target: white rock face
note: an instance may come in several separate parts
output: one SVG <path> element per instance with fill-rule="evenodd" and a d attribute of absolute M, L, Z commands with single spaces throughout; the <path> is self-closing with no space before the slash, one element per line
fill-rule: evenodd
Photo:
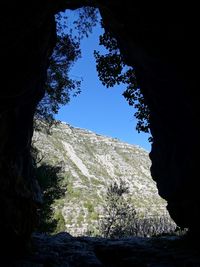
<path fill-rule="evenodd" d="M 50 135 L 46 134 L 44 130 L 34 132 L 34 144 L 39 150 L 44 157 L 43 162 L 53 165 L 62 165 L 63 169 L 62 176 L 67 185 L 66 191 L 66 195 L 61 205 L 55 205 L 56 209 L 60 208 L 65 219 L 67 231 L 75 236 L 83 233 L 89 224 L 97 222 L 97 217 L 101 215 L 101 208 L 107 186 L 114 181 L 124 180 L 129 189 L 133 204 L 138 211 L 153 216 L 168 214 L 166 207 L 166 201 L 159 196 L 156 184 L 152 179 L 150 173 L 150 167 L 151 163 L 147 151 L 139 147 L 122 142 L 114 138 L 99 135 L 87 130 L 76 128 L 64 123 L 52 127 Z"/>
<path fill-rule="evenodd" d="M 81 172 L 83 175 L 89 177 L 90 175 L 88 170 L 86 166 L 83 162 L 78 156 L 72 146 L 68 143 L 63 141 L 62 143 L 64 147 L 66 154 L 69 158 L 77 167 Z"/>

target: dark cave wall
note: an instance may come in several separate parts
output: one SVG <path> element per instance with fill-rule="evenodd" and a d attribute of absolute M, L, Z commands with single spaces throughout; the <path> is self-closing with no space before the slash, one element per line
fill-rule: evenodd
<path fill-rule="evenodd" d="M 49 56 L 55 43 L 55 25 L 53 13 L 45 4 L 41 5 L 28 3 L 28 5 L 24 4 L 23 8 L 18 6 L 17 3 L 9 6 L 1 15 L 1 52 L 0 61 L 2 66 L 1 71 L 0 112 L 0 195 L 0 208 L 1 212 L 0 223 L 0 232 L 1 240 L 9 240 L 9 242 L 3 242 L 3 244 L 9 244 L 8 247 L 18 248 L 29 239 L 32 232 L 37 222 L 37 210 L 41 201 L 41 194 L 38 185 L 35 180 L 30 153 L 31 140 L 33 129 L 33 117 L 35 109 L 37 103 L 44 93 L 44 85 Z"/>
<path fill-rule="evenodd" d="M 101 10 L 106 26 L 109 29 L 115 34 L 119 42 L 122 52 L 126 58 L 127 64 L 135 67 L 138 81 L 150 109 L 150 113 L 151 131 L 153 138 L 152 150 L 150 156 L 152 162 L 151 171 L 153 179 L 156 181 L 160 195 L 168 201 L 168 209 L 171 215 L 178 225 L 189 228 L 196 233 L 200 231 L 197 218 L 200 208 L 200 203 L 198 195 L 199 188 L 198 187 L 199 180 L 197 171 L 198 161 L 197 153 L 200 147 L 199 138 L 200 134 L 198 122 L 198 98 L 197 94 L 198 90 L 198 68 L 195 62 L 199 56 L 199 42 L 196 33 L 198 30 L 197 18 L 194 7 L 186 7 L 182 6 L 178 8 L 167 7 L 158 9 L 150 8 L 138 8 L 130 7 L 129 1 L 123 1 L 123 6 L 119 2 L 109 1 Z"/>
<path fill-rule="evenodd" d="M 198 107 L 197 87 L 198 69 L 195 65 L 199 54 L 198 50 L 199 44 L 196 32 L 198 31 L 194 13 L 190 13 L 190 9 L 177 10 L 168 8 L 160 8 L 158 13 L 153 7 L 134 8 L 130 1 L 105 1 L 99 0 L 98 4 L 106 26 L 115 34 L 119 42 L 122 52 L 126 58 L 127 64 L 135 66 L 139 85 L 140 85 L 151 111 L 151 130 L 154 140 L 150 154 L 152 161 L 151 173 L 157 183 L 160 195 L 168 201 L 168 208 L 172 216 L 178 224 L 184 227 L 189 227 L 195 231 L 198 230 L 198 221 L 197 217 L 200 205 L 198 195 L 198 177 L 196 173 L 198 164 L 196 154 L 199 150 Z M 0 97 L 0 139 L 0 207 L 1 211 L 0 228 L 0 233 L 2 240 L 11 239 L 13 246 L 28 239 L 35 226 L 37 219 L 37 208 L 41 199 L 40 191 L 35 181 L 30 154 L 30 146 L 33 128 L 33 117 L 35 106 L 44 93 L 44 85 L 49 56 L 55 43 L 55 30 L 54 13 L 66 7 L 75 8 L 84 4 L 89 1 L 58 1 L 54 4 L 47 0 L 41 4 L 33 3 L 24 4 L 23 9 L 15 3 L 11 7 L 8 2 L 7 12 L 1 13 L 1 63 L 3 67 L 2 73 Z"/>

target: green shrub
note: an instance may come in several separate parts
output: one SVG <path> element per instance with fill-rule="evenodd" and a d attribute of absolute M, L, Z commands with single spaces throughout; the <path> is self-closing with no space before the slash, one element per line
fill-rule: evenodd
<path fill-rule="evenodd" d="M 84 207 L 87 208 L 88 212 L 90 213 L 94 212 L 94 207 L 92 203 L 90 203 L 92 202 L 88 200 L 88 202 L 87 200 L 84 204 Z"/>
<path fill-rule="evenodd" d="M 61 211 L 60 210 L 55 213 L 54 217 L 56 221 L 56 227 L 54 231 L 54 233 L 62 232 L 66 230 L 65 227 L 65 220 L 63 216 Z"/>

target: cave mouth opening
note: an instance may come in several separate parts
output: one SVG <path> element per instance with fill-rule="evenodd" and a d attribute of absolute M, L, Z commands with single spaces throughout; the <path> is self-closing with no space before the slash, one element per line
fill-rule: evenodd
<path fill-rule="evenodd" d="M 147 151 L 143 151 L 136 147 L 132 149 L 133 157 L 128 158 L 129 150 L 129 146 L 124 143 L 125 149 L 112 145 L 112 149 L 108 150 L 101 140 L 96 141 L 100 143 L 93 146 L 91 139 L 95 137 L 97 140 L 99 135 L 91 132 L 91 137 L 87 138 L 81 136 L 82 132 L 89 135 L 88 131 L 71 126 L 68 120 L 63 123 L 58 123 L 52 126 L 48 134 L 45 136 L 45 124 L 35 133 L 33 141 L 37 151 L 36 168 L 36 172 L 43 191 L 44 199 L 44 205 L 40 212 L 41 216 L 40 225 L 38 230 L 42 232 L 55 233 L 65 231 L 75 236 L 85 235 L 90 236 L 112 237 L 141 236 L 151 236 L 174 233 L 178 228 L 167 212 L 166 203 L 158 194 L 155 184 L 151 178 L 150 173 L 150 164 Z M 78 104 L 75 107 L 75 114 L 80 122 L 82 117 L 90 121 L 89 114 L 105 111 L 102 119 L 105 123 L 106 114 L 110 114 L 112 110 L 105 110 L 105 93 L 102 97 L 99 93 L 92 93 L 91 97 L 87 92 L 92 88 L 102 86 L 96 81 L 88 85 L 84 78 L 84 89 L 76 99 Z M 88 63 L 83 59 L 79 67 L 70 71 L 70 75 L 80 77 L 80 67 L 83 74 L 83 66 L 87 66 L 87 70 L 89 82 L 98 79 L 97 74 L 94 70 L 95 66 L 94 59 Z M 91 39 L 91 45 L 86 43 L 82 45 L 84 50 L 96 50 L 95 45 L 99 36 L 99 25 L 94 39 Z M 67 114 L 71 104 L 70 102 L 68 107 L 63 107 L 56 116 L 57 120 L 62 121 L 66 120 Z M 67 24 L 63 19 L 70 18 L 71 11 L 58 16 L 64 27 L 65 29 Z M 69 141 L 68 132 L 72 135 L 79 136 L 77 141 L 81 146 L 76 149 L 76 144 Z M 117 120 L 116 130 L 125 126 L 119 126 L 119 117 L 118 112 L 120 103 L 117 103 L 116 108 L 113 112 Z M 126 166 L 122 173 L 112 170 L 117 169 L 120 161 Z M 113 96 L 109 96 L 108 107 L 111 108 L 115 105 Z M 142 180 L 146 179 L 143 183 L 149 182 L 147 189 L 144 185 L 138 185 L 138 175 Z M 59 129 L 62 133 L 67 130 L 66 138 L 68 139 L 68 144 L 58 133 Z M 133 170 L 130 171 L 131 161 L 132 159 L 137 166 L 137 173 Z M 78 101 L 82 94 L 86 94 L 84 101 L 83 110 L 81 105 Z M 84 107 L 91 107 L 87 115 L 84 115 Z M 112 90 L 122 94 L 118 87 L 111 89 Z M 56 156 L 53 151 L 60 151 L 62 155 Z M 113 163 L 113 158 L 118 157 L 119 162 Z M 133 108 L 129 107 L 128 113 L 132 112 Z M 108 126 L 113 123 L 112 119 L 108 122 Z M 111 141 L 115 144 L 118 138 Z M 99 146 L 105 146 L 104 151 Z M 87 154 L 87 160 L 82 156 Z M 40 131 L 44 134 L 42 138 L 40 134 Z M 71 90 L 66 92 L 71 95 Z M 45 144 L 50 147 L 45 149 Z M 153 196 L 148 198 L 148 193 Z M 105 181 L 107 175 L 109 181 Z M 140 214 L 137 210 L 143 210 Z M 113 139 L 108 137 L 109 142 Z M 134 184 L 130 181 L 135 179 Z M 94 78 L 90 77 L 93 75 L 97 76 Z M 106 88 L 99 88 L 103 91 Z M 95 118 L 99 124 L 99 119 Z M 67 22 L 73 25 L 73 22 Z M 68 72 L 71 66 L 68 66 Z M 91 102 L 88 102 L 89 97 Z M 144 187 L 143 190 L 139 187 Z M 86 58 L 89 57 L 87 53 Z M 97 107 L 99 104 L 99 111 Z M 90 192 L 96 192 L 96 194 Z"/>
<path fill-rule="evenodd" d="M 7 2 L 9 12 L 2 12 L 1 17 L 4 26 L 1 27 L 2 45 L 1 61 L 3 66 L 7 66 L 8 62 L 12 62 L 12 68 L 2 68 L 2 82 L 4 86 L 1 92 L 0 128 L 1 144 L 1 162 L 0 166 L 1 180 L 1 199 L 0 203 L 1 211 L 0 229 L 2 242 L 7 248 L 10 260 L 12 248 L 15 253 L 29 242 L 35 226 L 37 205 L 40 200 L 40 195 L 32 170 L 32 160 L 30 156 L 30 143 L 32 135 L 32 118 L 36 103 L 43 92 L 43 82 L 45 78 L 45 68 L 48 62 L 48 56 L 54 44 L 54 23 L 52 11 L 53 5 L 47 6 L 47 2 L 40 4 L 36 2 L 22 8 L 16 3 L 11 5 Z M 157 61 L 145 61 L 141 54 L 137 58 L 147 72 L 140 68 L 140 77 L 144 85 L 150 85 L 150 89 L 146 91 L 155 105 L 154 120 L 154 134 L 157 142 L 151 155 L 154 160 L 154 173 L 158 179 L 157 183 L 165 196 L 170 201 L 170 212 L 181 225 L 189 226 L 195 236 L 199 235 L 199 228 L 197 215 L 199 206 L 198 191 L 198 177 L 195 172 L 198 165 L 198 159 L 194 152 L 199 148 L 198 135 L 198 106 L 196 94 L 197 84 L 197 69 L 184 67 L 188 66 L 194 66 L 198 50 L 197 29 L 197 23 L 192 24 L 188 17 L 188 11 L 183 15 L 187 21 L 185 30 L 181 24 L 177 24 L 175 29 L 170 16 L 170 27 L 169 32 L 159 31 L 163 24 L 148 25 L 145 31 L 149 33 L 150 43 L 146 41 L 145 37 L 143 24 L 136 33 L 142 33 L 138 36 L 139 47 L 141 42 L 147 48 L 158 51 L 158 58 L 161 62 L 161 68 Z M 128 5 L 120 5 L 120 18 L 125 17 L 131 27 L 127 29 L 134 33 L 132 26 L 132 16 L 133 9 L 127 9 Z M 144 16 L 149 15 L 145 21 L 153 18 L 154 23 L 157 19 L 156 12 L 151 12 L 146 8 L 142 7 L 139 15 L 146 11 Z M 130 40 L 130 46 L 125 46 L 128 56 L 132 57 L 129 62 L 136 62 L 130 50 L 134 47 L 134 39 Z M 169 56 L 168 64 L 172 64 L 172 72 L 168 72 L 169 68 L 164 65 L 162 54 L 164 49 L 164 60 Z M 160 16 L 164 18 L 160 21 L 165 23 L 164 29 L 168 29 L 169 13 L 163 17 L 161 11 Z M 45 247 L 47 238 L 52 249 L 51 237 L 40 235 Z M 115 13 L 117 6 L 112 6 L 119 3 L 111 1 L 107 5 L 111 5 L 111 13 Z M 91 214 L 93 209 L 88 202 L 85 207 Z M 175 16 L 179 19 L 180 10 L 173 9 Z M 58 211 L 57 217 L 62 225 L 63 218 Z M 162 50 L 157 44 L 158 39 L 162 44 Z M 55 170 L 50 167 L 46 168 L 53 172 L 55 177 Z M 55 256 L 59 250 L 55 243 Z M 62 206 L 62 200 L 56 204 Z M 155 252 L 152 257 L 155 264 Z M 44 173 L 44 166 L 39 171 Z M 45 248 L 39 255 L 44 255 Z M 47 214 L 45 219 L 51 219 Z M 161 91 L 160 87 L 167 89 Z M 179 75 L 175 72 L 178 68 Z M 152 35 L 156 37 L 154 42 Z M 41 244 L 39 239 L 38 248 Z M 185 263 L 179 265 L 184 267 Z"/>

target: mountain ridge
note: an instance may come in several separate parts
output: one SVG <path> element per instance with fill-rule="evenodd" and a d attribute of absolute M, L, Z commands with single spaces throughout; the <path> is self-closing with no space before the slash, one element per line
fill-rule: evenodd
<path fill-rule="evenodd" d="M 169 216 L 166 206 L 166 201 L 159 196 L 155 181 L 151 178 L 149 152 L 137 145 L 132 145 L 118 139 L 97 134 L 89 130 L 71 126 L 72 125 L 63 122 L 51 127 L 50 134 L 46 134 L 45 125 L 40 121 L 40 130 L 34 132 L 34 144 L 40 153 L 44 155 L 42 162 L 46 164 L 62 166 L 62 170 L 63 184 L 66 185 L 66 193 L 64 198 L 55 201 L 54 206 L 55 211 L 60 212 L 64 219 L 65 228 L 70 234 L 79 235 L 86 233 L 90 227 L 96 228 L 99 218 L 103 216 L 102 206 L 106 195 L 106 190 L 111 183 L 117 182 L 121 179 L 125 182 L 129 189 L 129 195 L 132 202 L 137 211 L 142 216 L 156 217 Z"/>
<path fill-rule="evenodd" d="M 105 138 L 115 140 L 121 143 L 125 143 L 125 144 L 139 148 L 144 150 L 148 153 L 149 153 L 151 152 L 147 149 L 137 144 L 133 144 L 126 141 L 122 139 L 117 137 L 113 137 L 109 135 L 105 134 L 103 134 L 95 132 L 95 130 L 90 130 L 86 128 L 83 127 L 83 128 L 76 126 L 72 125 L 64 121 L 58 121 L 58 123 L 60 123 L 69 127 L 71 127 L 76 130 L 84 131 L 92 134 L 96 134 L 94 135 L 105 137 Z"/>

